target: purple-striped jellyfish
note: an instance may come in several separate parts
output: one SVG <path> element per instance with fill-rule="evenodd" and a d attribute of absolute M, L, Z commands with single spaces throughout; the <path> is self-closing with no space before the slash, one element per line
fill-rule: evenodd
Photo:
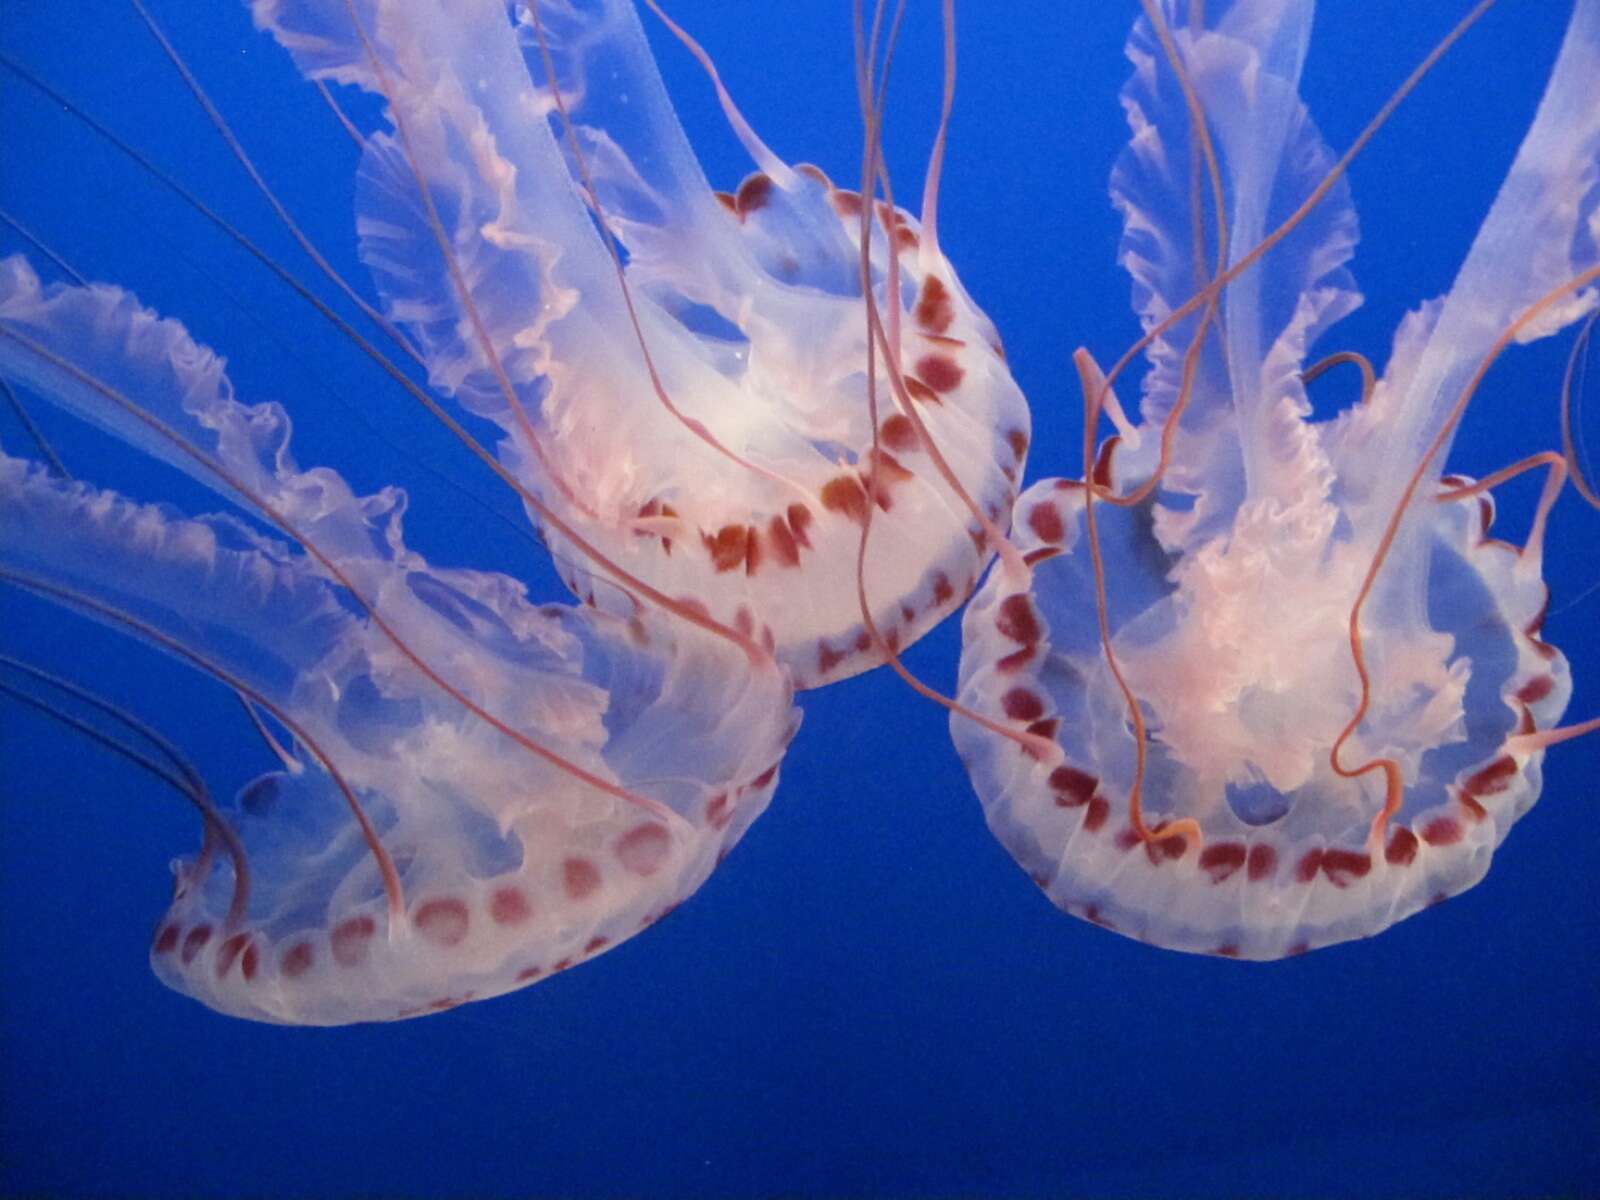
<path fill-rule="evenodd" d="M 1600 0 L 1578 0 L 1538 113 L 1452 288 L 1401 322 L 1387 367 L 1336 420 L 1312 421 L 1306 382 L 1343 356 L 1306 368 L 1309 348 L 1359 301 L 1347 264 L 1357 225 L 1344 177 L 1296 94 L 1314 8 L 1310 0 L 1240 0 L 1203 6 L 1165 0 L 1148 6 L 1127 47 L 1134 69 L 1122 99 L 1134 135 L 1111 180 L 1150 360 L 1138 424 L 1126 420 L 1092 361 L 1080 359 L 1090 410 L 1084 480 L 1043 480 L 1017 500 L 1012 535 L 1032 568 L 1030 580 L 996 573 L 965 614 L 960 698 L 980 714 L 1054 741 L 1060 754 L 1031 753 L 955 714 L 950 727 L 995 835 L 1060 908 L 1144 941 L 1189 951 L 1265 960 L 1373 933 L 1480 880 L 1508 829 L 1537 799 L 1544 748 L 1596 725 L 1556 726 L 1571 691 L 1565 658 L 1539 636 L 1546 597 L 1540 563 L 1545 516 L 1567 473 L 1564 457 L 1547 453 L 1475 484 L 1445 472 L 1451 438 L 1482 375 L 1507 343 L 1547 336 L 1593 310 L 1600 263 Z M 1489 486 L 1534 465 L 1550 468 L 1537 517 L 1523 547 L 1491 538 Z M 1102 411 L 1119 427 L 1095 455 L 1091 438 Z"/>
<path fill-rule="evenodd" d="M 357 232 L 388 317 L 416 343 L 435 388 L 501 428 L 500 461 L 519 486 L 630 573 L 745 629 L 758 617 L 772 632 L 775 653 L 802 689 L 854 674 L 883 660 L 857 603 L 857 552 L 869 508 L 874 531 L 863 575 L 879 633 L 903 648 L 965 600 L 990 555 L 1021 476 L 1030 420 L 990 324 L 968 299 L 936 239 L 937 151 L 920 221 L 884 203 L 866 215 L 858 192 L 833 186 L 815 166 L 789 166 L 755 136 L 717 85 L 732 124 L 759 168 L 730 196 L 710 189 L 668 101 L 631 0 L 542 0 L 508 6 L 500 0 L 255 0 L 255 19 L 289 49 L 307 78 L 356 86 L 383 101 L 387 127 L 366 137 L 357 190 Z M 578 596 L 609 606 L 565 536 L 534 511 Z M 862 278 L 877 298 L 878 362 L 870 361 Z"/>
<path fill-rule="evenodd" d="M 747 635 L 642 599 L 629 618 L 577 606 L 534 606 L 520 583 L 501 574 L 433 566 L 404 544 L 398 488 L 360 497 L 330 468 L 299 469 L 289 451 L 290 417 L 280 405 L 237 402 L 221 358 L 114 286 L 43 285 L 21 257 L 0 260 L 0 374 L 217 490 L 236 511 L 195 519 L 64 478 L 36 462 L 0 454 L 0 578 L 133 634 L 217 678 L 288 736 L 283 769 L 254 780 L 221 808 L 176 754 L 156 768 L 194 799 L 205 817 L 206 839 L 198 857 L 176 864 L 177 892 L 154 937 L 150 961 L 163 981 L 220 1011 L 253 1019 L 311 1025 L 403 1018 L 510 991 L 594 955 L 643 929 L 695 890 L 768 802 L 798 715 L 784 671 Z M 133 740 L 146 760 L 166 754 L 164 743 Z M 624 587 L 628 576 L 597 558 L 591 565 Z"/>

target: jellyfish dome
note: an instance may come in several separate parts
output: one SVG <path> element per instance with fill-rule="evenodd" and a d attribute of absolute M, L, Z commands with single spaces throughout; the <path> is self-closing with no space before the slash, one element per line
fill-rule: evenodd
<path fill-rule="evenodd" d="M 1600 242 L 1600 2 L 1579 0 L 1536 118 L 1452 288 L 1402 321 L 1384 374 L 1360 404 L 1327 421 L 1312 420 L 1304 376 L 1309 348 L 1360 299 L 1346 265 L 1357 239 L 1356 217 L 1342 176 L 1299 223 L 1255 260 L 1254 249 L 1312 198 L 1335 165 L 1296 92 L 1314 7 L 1308 0 L 1244 0 L 1204 7 L 1162 3 L 1164 29 L 1142 19 L 1128 44 L 1134 71 L 1122 97 L 1134 137 L 1113 172 L 1113 196 L 1126 221 L 1121 253 L 1150 342 L 1139 425 L 1125 421 L 1082 480 L 1044 480 L 1017 500 L 1013 534 L 1033 570 L 1026 582 L 995 574 L 965 614 L 960 696 L 976 711 L 1056 741 L 1061 757 L 1030 754 L 955 714 L 951 728 L 995 835 L 1059 907 L 1138 939 L 1181 950 L 1265 960 L 1372 933 L 1480 880 L 1496 847 L 1539 795 L 1543 742 L 1571 694 L 1565 659 L 1538 635 L 1545 603 L 1539 551 L 1547 497 L 1525 548 L 1491 538 L 1487 489 L 1443 472 L 1451 434 L 1482 371 L 1507 339 L 1546 336 L 1590 310 Z"/>
<path fill-rule="evenodd" d="M 798 717 L 783 670 L 731 630 L 726 636 L 643 606 L 626 618 L 583 607 L 532 605 L 521 583 L 499 574 L 432 566 L 403 542 L 401 491 L 359 496 L 330 468 L 299 469 L 289 451 L 289 418 L 279 405 L 237 402 L 220 358 L 116 287 L 44 286 L 19 257 L 0 262 L 0 373 L 217 489 L 239 511 L 197 520 L 54 475 L 39 464 L 0 454 L 0 577 L 140 637 L 229 685 L 290 735 L 284 768 L 242 787 L 231 804 L 206 809 L 208 837 L 199 856 L 176 863 L 177 893 L 153 940 L 150 960 L 161 980 L 220 1011 L 257 1020 L 310 1025 L 400 1019 L 507 992 L 593 956 L 644 929 L 695 890 L 767 804 Z"/>
<path fill-rule="evenodd" d="M 581 598 L 613 604 L 572 549 L 570 531 L 666 594 L 698 603 L 724 623 L 770 628 L 776 654 L 803 688 L 846 677 L 883 659 L 858 607 L 856 556 L 869 510 L 875 523 L 863 574 L 875 625 L 892 644 L 907 646 L 970 594 L 1015 495 L 1030 422 L 991 325 L 966 296 L 929 225 L 881 203 L 863 220 L 861 196 L 808 165 L 790 166 L 759 141 L 727 101 L 730 118 L 760 168 L 730 195 L 711 190 L 677 121 L 630 0 L 404 0 L 255 0 L 254 13 L 311 79 L 353 85 L 382 99 L 388 125 L 367 134 L 359 171 L 356 228 L 388 317 L 416 344 L 435 387 L 500 430 L 499 459 L 525 490 L 562 518 L 558 529 L 532 508 Z M 868 290 L 884 331 L 869 357 Z"/>

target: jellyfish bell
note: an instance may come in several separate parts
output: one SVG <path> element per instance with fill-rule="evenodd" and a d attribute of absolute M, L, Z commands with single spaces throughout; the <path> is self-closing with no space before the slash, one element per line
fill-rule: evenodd
<path fill-rule="evenodd" d="M 287 48 L 307 78 L 359 87 L 384 102 L 386 127 L 366 135 L 358 179 L 357 233 L 387 314 L 418 347 L 434 386 L 501 429 L 500 460 L 525 488 L 609 558 L 670 596 L 689 598 L 726 623 L 770 628 L 776 656 L 806 688 L 876 666 L 884 654 L 859 611 L 856 562 L 864 521 L 872 513 L 872 544 L 861 572 L 880 634 L 904 648 L 958 606 L 974 586 L 1020 480 L 1030 421 L 990 323 L 968 298 L 930 227 L 882 202 L 870 206 L 811 166 L 785 164 L 728 109 L 760 169 L 730 195 L 712 191 L 676 119 L 630 0 L 424 2 L 256 0 L 254 18 Z M 606 607 L 615 593 L 597 588 L 581 554 L 563 553 L 573 591 Z M 885 353 L 869 354 L 866 291 L 879 307 Z M 556 550 L 571 551 L 567 536 L 534 513 Z"/>
<path fill-rule="evenodd" d="M 20 256 L 0 261 L 0 374 L 209 485 L 268 529 L 231 515 L 193 519 L 58 476 L 35 462 L 0 454 L 0 578 L 120 628 L 208 672 L 272 715 L 293 740 L 285 768 L 253 781 L 212 818 L 201 855 L 176 864 L 177 892 L 153 939 L 151 962 L 162 981 L 226 1014 L 303 1025 L 398 1019 L 513 990 L 596 954 L 646 927 L 694 891 L 767 804 L 798 719 L 785 673 L 745 637 L 641 602 L 627 618 L 585 607 L 532 605 L 520 583 L 500 574 L 432 566 L 403 541 L 404 494 L 395 488 L 360 497 L 331 468 L 299 469 L 289 450 L 290 422 L 281 406 L 236 401 L 221 359 L 116 287 L 42 284 Z M 213 834 L 226 827 L 226 854 Z"/>
<path fill-rule="evenodd" d="M 1138 939 L 1195 952 L 1265 960 L 1373 933 L 1480 880 L 1499 842 L 1539 796 L 1543 748 L 1571 732 L 1555 728 L 1572 691 L 1565 658 L 1539 636 L 1547 594 L 1540 575 L 1541 536 L 1566 466 L 1556 454 L 1529 461 L 1552 471 L 1531 533 L 1521 549 L 1489 536 L 1494 506 L 1483 484 L 1444 473 L 1450 439 L 1484 371 L 1507 342 L 1548 335 L 1593 309 L 1600 266 L 1600 116 L 1591 91 L 1600 71 L 1600 2 L 1578 0 L 1542 103 L 1499 195 L 1450 291 L 1401 323 L 1386 371 L 1359 404 L 1326 423 L 1309 419 L 1307 350 L 1359 301 L 1346 265 L 1357 236 L 1349 191 L 1296 93 L 1313 7 L 1307 0 L 1210 5 L 1204 28 L 1189 5 L 1167 2 L 1136 27 L 1128 50 L 1135 72 L 1122 97 L 1135 137 L 1114 172 L 1113 195 L 1126 220 L 1122 252 L 1150 344 L 1140 418 L 1104 446 L 1083 480 L 1043 480 L 1018 499 L 1012 534 L 1033 568 L 1031 581 L 992 577 L 965 614 L 960 698 L 978 712 L 1056 741 L 1062 760 L 1027 755 L 956 713 L 950 726 L 994 833 L 1059 907 Z M 1103 377 L 1086 365 L 1085 386 L 1098 399 Z M 1255 248 L 1281 226 L 1290 230 L 1257 257 Z M 1333 181 L 1303 221 L 1289 218 Z"/>

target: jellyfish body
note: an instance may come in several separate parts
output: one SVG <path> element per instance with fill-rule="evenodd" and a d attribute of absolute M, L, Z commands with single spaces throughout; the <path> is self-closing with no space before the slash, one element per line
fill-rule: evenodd
<path fill-rule="evenodd" d="M 783 752 L 798 723 L 789 683 L 771 660 L 754 660 L 735 642 L 642 607 L 629 619 L 579 607 L 532 605 L 521 584 L 503 575 L 431 566 L 403 543 L 399 489 L 358 497 L 332 469 L 300 470 L 289 453 L 289 420 L 279 405 L 238 403 L 218 357 L 114 287 L 43 286 L 19 257 L 0 262 L 0 373 L 215 487 L 253 517 L 269 516 L 270 533 L 233 515 L 194 519 L 56 477 L 23 459 L 0 455 L 0 573 L 198 664 L 272 712 L 292 734 L 296 760 L 244 787 L 221 815 L 242 843 L 248 878 L 217 852 L 176 863 L 177 893 L 154 938 L 150 961 L 164 982 L 222 1012 L 275 1023 L 326 1024 L 409 1017 L 517 988 L 626 940 L 693 892 L 769 801 Z M 392 887 L 355 814 L 358 807 L 393 871 Z"/>
<path fill-rule="evenodd" d="M 956 714 L 951 728 L 994 833 L 1060 908 L 1143 940 L 1178 949 L 1262 960 L 1372 933 L 1480 880 L 1498 843 L 1539 795 L 1542 753 L 1515 738 L 1555 725 L 1571 692 L 1565 659 L 1538 636 L 1545 602 L 1536 531 L 1523 551 L 1488 536 L 1493 503 L 1442 470 L 1457 402 L 1504 332 L 1545 297 L 1600 262 L 1600 105 L 1600 2 L 1579 0 L 1537 116 L 1452 289 L 1402 322 L 1386 371 L 1368 400 L 1327 422 L 1312 421 L 1301 375 L 1311 343 L 1359 301 L 1345 264 L 1356 241 L 1356 218 L 1343 180 L 1280 245 L 1152 343 L 1139 426 L 1104 447 L 1092 473 L 1111 657 L 1096 625 L 1098 597 L 1081 481 L 1044 480 L 1017 500 L 1013 533 L 1034 571 L 1028 585 L 992 577 L 965 615 L 961 697 L 975 709 L 1055 739 L 1064 760 L 1032 758 Z M 1163 4 L 1174 47 L 1205 116 L 1224 198 L 1218 213 L 1180 78 L 1150 23 L 1141 20 L 1128 47 L 1135 70 L 1122 98 L 1134 135 L 1113 176 L 1113 196 L 1126 221 L 1122 255 L 1146 329 L 1151 331 L 1290 216 L 1334 164 L 1296 93 L 1313 10 L 1308 0 L 1238 0 L 1195 29 L 1188 4 Z M 1593 288 L 1561 296 L 1520 332 L 1524 340 L 1553 332 L 1593 305 Z M 1116 663 L 1147 727 L 1139 814 L 1132 808 L 1138 746 Z M 1387 792 L 1379 761 L 1392 765 L 1404 797 L 1385 818 Z M 1352 651 L 1352 609 L 1369 678 L 1365 693 Z M 1389 533 L 1393 538 L 1367 596 L 1362 586 Z M 1162 435 L 1183 395 L 1164 462 Z"/>
<path fill-rule="evenodd" d="M 834 187 L 814 166 L 789 167 L 744 131 L 762 169 L 730 196 L 711 191 L 672 110 L 630 0 L 550 0 L 509 6 L 501 0 L 256 0 L 255 19 L 289 49 L 307 78 L 355 85 L 384 99 L 389 127 L 367 137 L 359 174 L 356 227 L 386 311 L 422 351 L 433 385 L 503 430 L 502 464 L 585 539 L 667 594 L 695 600 L 724 622 L 770 627 L 778 656 L 802 688 L 847 676 L 882 661 L 858 608 L 856 558 L 863 520 L 875 508 L 864 579 L 878 629 L 904 647 L 962 603 L 990 554 L 978 512 L 1004 523 L 1026 451 L 1030 419 L 987 320 L 968 299 L 932 236 L 906 213 L 878 206 L 866 269 L 899 358 L 900 388 L 877 357 L 877 439 L 869 402 L 858 193 Z M 576 594 L 602 605 L 614 603 L 558 528 L 544 528 Z"/>

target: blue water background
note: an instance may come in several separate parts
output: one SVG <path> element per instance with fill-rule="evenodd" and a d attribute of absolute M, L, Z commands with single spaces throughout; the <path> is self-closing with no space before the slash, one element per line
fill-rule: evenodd
<path fill-rule="evenodd" d="M 117 759 L 16 706 L 0 708 L 0 1192 L 45 1194 L 768 1195 L 1527 1195 L 1600 1189 L 1599 738 L 1552 752 L 1542 802 L 1514 831 L 1480 886 L 1373 939 L 1266 966 L 1180 956 L 1127 941 L 1055 911 L 990 836 L 947 737 L 945 716 L 883 671 L 811 695 L 773 807 L 704 889 L 670 920 L 592 963 L 509 997 L 419 1021 L 330 1031 L 270 1028 L 220 1017 L 157 984 L 145 962 L 151 929 L 169 899 L 168 859 L 194 848 L 198 825 L 181 802 Z M 1035 414 L 1029 480 L 1077 471 L 1081 405 L 1068 356 L 1081 343 L 1109 362 L 1136 336 L 1105 180 L 1126 134 L 1117 102 L 1131 2 L 1057 0 L 963 5 L 960 92 L 942 206 L 942 240 L 969 290 L 997 322 Z M 518 573 L 545 599 L 566 599 L 540 554 L 360 428 L 334 394 L 444 471 L 492 495 L 488 476 L 426 425 L 401 394 L 245 257 L 70 119 L 0 71 L 0 202 L 90 275 L 123 283 L 229 356 L 241 398 L 289 403 L 300 462 L 336 464 L 362 490 L 401 481 L 413 492 L 409 539 L 436 560 Z M 1569 6 L 1550 0 L 1503 0 L 1375 142 L 1352 176 L 1364 234 L 1354 267 L 1370 302 L 1324 343 L 1383 357 L 1401 313 L 1449 284 L 1532 112 Z M 48 77 L 309 276 L 148 36 L 125 7 L 0 0 L 0 49 Z M 160 2 L 155 7 L 264 170 L 332 258 L 357 280 L 349 218 L 353 149 L 317 98 L 237 6 Z M 682 1 L 672 8 L 707 43 L 752 122 L 780 154 L 852 180 L 859 168 L 847 3 Z M 227 692 L 106 631 L 9 592 L 0 597 L 0 648 L 81 679 L 159 722 L 225 794 L 270 764 Z M 1467 3 L 1331 0 L 1320 14 L 1304 89 L 1330 142 L 1341 149 Z M 1564 341 L 1511 353 L 1486 386 L 1454 450 L 1453 467 L 1477 476 L 1554 443 Z M 1600 712 L 1600 596 L 1600 518 L 1568 495 L 1557 508 L 1546 564 L 1555 599 L 1546 634 L 1572 658 L 1576 717 Z M 916 198 L 939 91 L 936 5 L 916 2 L 896 65 L 889 153 L 900 197 Z M 216 499 L 37 405 L 66 460 L 85 478 L 206 512 Z M 652 29 L 663 70 L 715 186 L 732 187 L 749 168 L 692 60 Z M 950 620 L 908 655 L 913 668 L 944 688 L 953 684 L 959 628 Z M 1504 488 L 1501 530 L 1520 539 L 1538 486 L 1531 477 Z M 1352 380 L 1330 377 L 1318 404 L 1348 403 Z M 0 440 L 22 446 L 15 424 L 0 416 Z"/>

